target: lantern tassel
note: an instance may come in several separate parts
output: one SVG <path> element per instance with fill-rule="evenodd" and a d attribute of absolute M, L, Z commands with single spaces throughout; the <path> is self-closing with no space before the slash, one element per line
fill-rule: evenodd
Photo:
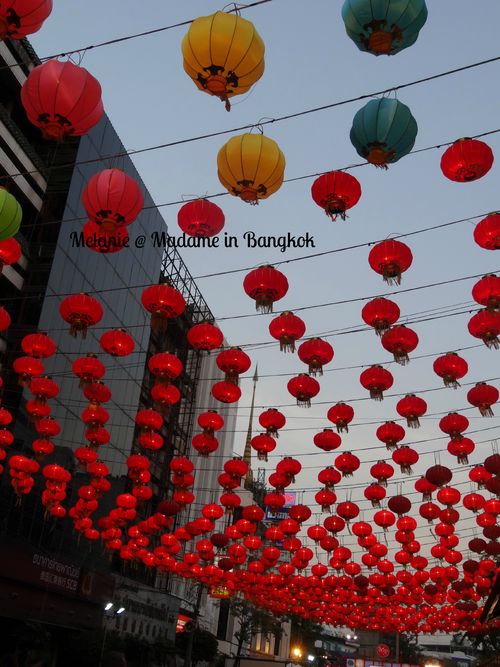
<path fill-rule="evenodd" d="M 409 416 L 407 419 L 407 424 L 409 428 L 411 428 L 415 429 L 420 427 L 420 425 L 419 418 L 415 416 Z"/>
<path fill-rule="evenodd" d="M 492 412 L 491 406 L 483 405 L 478 407 L 480 408 L 479 409 L 481 416 L 486 417 L 493 417 L 494 415 L 493 410 Z"/>

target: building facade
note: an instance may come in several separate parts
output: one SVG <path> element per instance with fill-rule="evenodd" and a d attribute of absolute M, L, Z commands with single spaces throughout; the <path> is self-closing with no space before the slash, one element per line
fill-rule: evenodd
<path fill-rule="evenodd" d="M 17 237 L 22 249 L 20 260 L 0 271 L 0 297 L 13 322 L 9 330 L 0 336 L 2 375 L 2 405 L 14 414 L 12 453 L 33 457 L 32 441 L 39 436 L 25 406 L 31 394 L 20 386 L 12 362 L 21 355 L 22 336 L 39 330 L 48 334 L 57 345 L 57 354 L 44 361 L 45 372 L 59 384 L 59 395 L 49 403 L 62 431 L 54 440 L 57 449 L 40 464 L 59 463 L 72 474 L 67 490 L 66 508 L 78 500 L 78 489 L 89 482 L 87 472 L 77 466 L 72 452 L 86 444 L 82 412 L 88 405 L 71 367 L 76 358 L 93 352 L 106 365 L 105 381 L 113 393 L 106 405 L 111 441 L 99 449 L 99 459 L 108 466 L 111 486 L 92 519 L 94 528 L 114 506 L 117 495 L 130 489 L 126 464 L 128 455 L 140 452 L 135 415 L 140 408 L 154 406 L 149 393 L 154 380 L 146 367 L 149 355 L 166 350 L 177 355 L 185 368 L 177 383 L 182 399 L 166 412 L 161 433 L 166 445 L 158 452 L 150 452 L 152 501 L 139 510 L 138 519 L 145 519 L 172 491 L 168 466 L 172 456 L 189 455 L 197 409 L 209 403 L 210 377 L 215 374 L 214 357 L 206 358 L 186 345 L 186 332 L 193 324 L 214 318 L 176 249 L 163 247 L 167 227 L 107 116 L 85 137 L 56 145 L 43 140 L 38 130 L 28 122 L 20 102 L 20 89 L 31 69 L 40 63 L 27 41 L 0 41 L 0 183 L 11 191 L 23 207 L 23 221 Z M 39 500 L 45 480 L 37 474 L 33 491 L 20 502 L 12 488 L 7 471 L 0 479 L 0 541 L 4 562 L 13 564 L 0 575 L 1 615 L 10 620 L 28 618 L 60 628 L 110 628 L 145 639 L 174 638 L 180 600 L 171 589 L 176 586 L 172 577 L 158 576 L 140 563 L 133 568 L 115 555 L 103 552 L 103 544 L 76 537 L 71 520 L 49 518 Z M 130 244 L 119 252 L 103 254 L 82 246 L 80 234 L 86 219 L 81 197 L 86 183 L 96 172 L 113 167 L 121 169 L 138 182 L 145 199 L 144 209 L 129 230 Z M 152 332 L 149 315 L 140 303 L 143 288 L 167 280 L 182 293 L 187 303 L 186 312 L 163 332 Z M 71 336 L 58 311 L 66 295 L 85 292 L 97 297 L 105 313 L 99 325 L 88 330 L 86 338 Z M 215 466 L 200 459 L 197 471 L 196 504 L 180 513 L 177 520 L 182 523 L 213 495 L 212 488 L 217 488 Z M 134 338 L 135 350 L 126 358 L 111 357 L 102 351 L 99 338 L 105 330 L 123 328 Z M 218 463 L 232 454 L 235 408 L 226 415 L 227 432 L 221 440 Z M 110 601 L 127 609 L 121 617 L 103 616 L 104 606 Z"/>

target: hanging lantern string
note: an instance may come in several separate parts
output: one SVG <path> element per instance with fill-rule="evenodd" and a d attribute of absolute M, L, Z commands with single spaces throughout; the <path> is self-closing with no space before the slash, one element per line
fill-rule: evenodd
<path fill-rule="evenodd" d="M 273 265 L 290 264 L 301 261 L 371 246 L 385 239 L 377 239 L 347 246 L 301 256 L 269 263 Z M 490 211 L 426 227 L 401 234 L 394 238 L 406 238 L 483 218 L 492 212 Z M 197 280 L 251 271 L 255 266 L 246 266 L 229 270 L 194 276 L 192 280 Z M 101 293 L 144 288 L 149 287 L 151 283 L 146 284 L 128 285 L 118 287 L 89 291 L 93 295 Z M 385 296 L 404 293 L 422 287 L 418 287 L 379 294 L 375 296 Z M 35 295 L 31 297 L 27 296 L 6 297 L 3 301 L 11 301 L 23 298 L 39 298 Z M 463 280 L 484 276 L 484 273 L 458 279 L 453 279 L 450 281 Z M 49 297 L 59 296 L 57 297 L 69 296 L 71 293 L 59 293 L 53 292 Z M 53 221 L 48 223 L 41 223 L 37 225 L 27 225 L 22 228 L 27 229 L 31 226 L 42 226 L 46 224 L 57 224 Z M 66 223 L 84 220 L 84 218 L 63 221 Z M 432 287 L 441 284 L 446 284 L 446 282 L 428 284 Z M 375 297 L 365 297 L 354 300 L 361 300 L 370 299 Z M 353 301 L 344 301 L 330 305 L 337 305 L 341 303 L 347 303 Z M 309 306 L 301 309 L 314 308 L 319 306 Z M 262 313 L 257 313 L 248 316 L 262 315 Z M 293 311 L 301 310 L 294 307 Z M 210 197 L 205 195 L 205 199 Z"/>
<path fill-rule="evenodd" d="M 365 100 L 382 96 L 391 91 L 395 91 L 410 87 L 489 64 L 500 61 L 500 55 L 492 58 L 480 61 L 433 75 L 365 94 L 293 113 L 275 117 L 261 122 L 262 126 L 296 118 Z M 246 124 L 241 126 L 186 138 L 129 151 L 124 151 L 106 156 L 106 158 L 115 158 L 130 156 L 203 140 L 223 135 L 232 134 L 253 128 L 256 124 Z M 58 165 L 57 169 L 101 162 L 105 157 L 100 157 L 66 164 Z M 453 141 L 410 152 L 410 154 L 450 145 L 455 142 Z M 15 177 L 36 174 L 38 170 L 14 173 L 10 176 Z M 495 131 L 474 135 L 469 138 L 479 138 L 495 132 Z M 66 52 L 52 57 L 62 57 L 83 49 L 78 49 L 72 52 Z M 213 194 L 211 198 L 228 195 L 228 192 Z M 173 202 L 166 204 L 158 205 L 157 207 L 177 204 L 183 202 Z M 366 165 L 366 163 L 353 164 L 350 168 Z M 272 0 L 262 0 L 253 4 L 255 5 Z M 0 69 L 8 69 L 14 66 L 6 65 Z M 101 45 L 86 47 L 86 51 Z M 290 182 L 299 179 L 288 179 L 283 182 Z M 193 21 L 189 21 L 178 25 L 187 25 Z M 152 32 L 160 31 L 160 28 Z M 310 175 L 302 178 L 310 178 Z"/>
<path fill-rule="evenodd" d="M 139 38 L 146 37 L 173 29 L 190 25 L 196 19 L 190 19 L 184 21 L 153 29 L 108 40 L 92 45 L 54 54 L 49 56 L 44 56 L 39 59 L 42 63 L 49 60 L 66 57 L 83 52 L 117 44 L 133 40 Z M 233 9 L 228 9 L 226 13 L 236 13 L 238 16 L 241 9 L 248 9 L 272 2 L 272 0 L 258 0 L 248 4 L 231 3 L 225 7 L 234 5 Z M 11 69 L 18 65 L 3 65 L 0 70 Z"/>

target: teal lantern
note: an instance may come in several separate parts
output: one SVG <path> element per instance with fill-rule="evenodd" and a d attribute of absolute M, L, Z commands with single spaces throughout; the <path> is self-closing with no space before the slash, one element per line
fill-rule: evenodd
<path fill-rule="evenodd" d="M 382 98 L 372 100 L 357 112 L 353 120 L 353 124 L 350 134 L 351 141 L 359 155 L 377 167 L 386 168 L 389 163 L 394 163 L 410 152 L 414 145 L 418 129 L 417 124 L 408 107 L 396 99 Z"/>
<path fill-rule="evenodd" d="M 427 8 L 424 0 L 345 0 L 342 10 L 342 16 L 348 36 L 353 40 L 360 50 L 369 52 L 375 55 L 393 55 L 414 44 L 420 31 L 427 19 Z"/>
<path fill-rule="evenodd" d="M 21 223 L 22 215 L 22 211 L 21 207 L 17 201 L 8 191 L 0 187 L 0 240 L 4 240 L 13 236 L 18 232 Z"/>

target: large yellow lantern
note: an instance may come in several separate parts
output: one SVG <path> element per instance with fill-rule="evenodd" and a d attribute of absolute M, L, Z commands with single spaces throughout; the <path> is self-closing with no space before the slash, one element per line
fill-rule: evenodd
<path fill-rule="evenodd" d="M 264 44 L 252 23 L 235 14 L 217 12 L 212 15 L 195 19 L 192 23 L 182 42 L 183 64 L 185 70 L 199 89 L 219 97 L 226 105 L 226 110 L 230 110 L 229 97 L 246 93 L 255 82 L 262 76 L 264 69 Z"/>
<path fill-rule="evenodd" d="M 278 190 L 283 183 L 285 166 L 285 157 L 276 142 L 260 133 L 252 134 L 246 133 L 232 138 L 220 149 L 217 157 L 218 175 L 221 182 L 232 195 L 240 197 L 243 201 L 253 204 L 257 204 L 259 199 L 265 199 Z"/>

